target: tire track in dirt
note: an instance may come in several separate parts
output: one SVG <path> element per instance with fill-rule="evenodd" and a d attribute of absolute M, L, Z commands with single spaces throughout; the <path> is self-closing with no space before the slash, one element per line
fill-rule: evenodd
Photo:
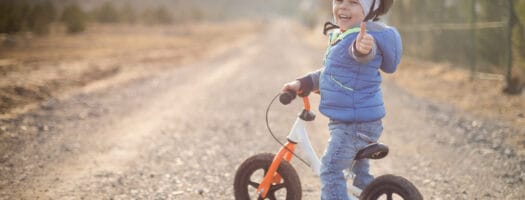
<path fill-rule="evenodd" d="M 69 198 L 75 196 L 75 190 L 90 182 L 93 176 L 102 176 L 107 172 L 122 172 L 134 160 L 143 155 L 145 143 L 159 133 L 158 127 L 167 123 L 166 119 L 180 113 L 167 111 L 184 111 L 186 107 L 191 107 L 195 97 L 205 96 L 206 90 L 213 88 L 213 84 L 221 79 L 231 77 L 244 64 L 245 58 L 249 58 L 258 50 L 248 47 L 242 47 L 252 42 L 250 38 L 246 38 L 228 50 L 217 59 L 202 63 L 198 63 L 180 70 L 168 71 L 164 74 L 153 78 L 146 78 L 124 86 L 118 86 L 123 88 L 111 88 L 107 91 L 98 92 L 94 91 L 89 96 L 77 95 L 56 104 L 68 104 L 68 106 L 56 105 L 56 112 L 73 112 L 77 110 L 66 107 L 79 103 L 104 107 L 111 110 L 99 118 L 85 115 L 86 120 L 74 120 L 58 125 L 60 135 L 46 141 L 42 146 L 43 153 L 38 153 L 36 148 L 27 149 L 17 156 L 27 159 L 37 159 L 46 155 L 45 150 L 59 152 L 51 159 L 46 160 L 46 166 L 42 165 L 39 170 L 20 172 L 28 177 L 21 181 L 14 184 L 13 197 L 40 198 L 44 197 L 57 198 Z M 244 50 L 236 57 L 227 55 L 235 52 L 239 47 Z M 66 152 L 62 152 L 54 146 L 66 146 Z M 41 155 L 36 157 L 30 156 L 33 152 Z M 28 160 L 27 164 L 33 161 Z"/>

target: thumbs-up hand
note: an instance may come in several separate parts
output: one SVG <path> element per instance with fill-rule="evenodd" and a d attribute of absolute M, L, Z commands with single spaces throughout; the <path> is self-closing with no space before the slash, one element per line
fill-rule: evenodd
<path fill-rule="evenodd" d="M 355 47 L 358 52 L 365 55 L 369 54 L 375 42 L 374 38 L 370 34 L 366 33 L 366 24 L 363 22 L 361 22 L 360 28 L 361 28 L 359 33 L 357 37 Z"/>

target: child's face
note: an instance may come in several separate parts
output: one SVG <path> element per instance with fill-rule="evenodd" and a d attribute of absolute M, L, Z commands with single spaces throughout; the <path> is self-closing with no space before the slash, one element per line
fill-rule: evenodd
<path fill-rule="evenodd" d="M 361 5 L 358 0 L 333 0 L 333 13 L 336 24 L 343 30 L 347 30 L 352 27 L 357 26 L 363 21 L 365 17 L 364 14 L 363 9 Z"/>

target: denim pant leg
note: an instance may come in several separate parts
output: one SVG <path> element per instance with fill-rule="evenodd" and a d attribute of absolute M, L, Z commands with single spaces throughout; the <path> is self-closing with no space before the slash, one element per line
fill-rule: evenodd
<path fill-rule="evenodd" d="M 382 130 L 382 125 L 380 120 L 376 121 L 363 123 L 343 123 L 331 121 L 329 126 L 331 133 L 327 148 L 321 160 L 321 200 L 336 200 L 340 199 L 345 200 L 349 199 L 347 192 L 347 187 L 346 180 L 342 171 L 351 167 L 351 164 L 357 153 L 361 149 L 371 142 L 377 142 Z M 354 180 L 354 185 L 360 188 L 364 188 L 373 180 L 373 176 L 369 172 L 369 165 L 368 160 L 359 160 L 355 165 L 353 170 L 356 176 Z"/>
<path fill-rule="evenodd" d="M 369 169 L 369 163 L 368 159 L 363 159 L 356 161 L 356 162 L 354 166 L 353 171 L 356 176 L 353 182 L 353 185 L 361 189 L 364 189 L 369 183 L 373 181 L 374 177 L 370 174 Z"/>
<path fill-rule="evenodd" d="M 383 128 L 381 120 L 363 123 L 357 124 L 357 134 L 358 140 L 356 148 L 360 150 L 370 143 L 377 142 L 382 132 Z M 353 171 L 356 175 L 353 184 L 357 187 L 363 189 L 371 182 L 373 181 L 374 177 L 370 174 L 369 169 L 369 163 L 368 159 L 363 159 L 357 161 L 354 166 Z"/>
<path fill-rule="evenodd" d="M 321 161 L 322 161 L 320 179 L 321 177 L 321 200 L 348 200 L 347 187 L 346 180 L 342 170 L 349 168 L 357 152 L 353 143 L 355 136 L 351 131 L 352 127 L 342 123 L 330 123 L 330 138 L 326 149 Z"/>

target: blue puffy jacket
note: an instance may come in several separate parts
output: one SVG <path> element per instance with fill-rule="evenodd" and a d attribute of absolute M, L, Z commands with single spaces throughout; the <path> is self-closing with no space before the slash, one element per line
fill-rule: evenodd
<path fill-rule="evenodd" d="M 382 119 L 385 115 L 385 111 L 382 94 L 380 86 L 382 80 L 379 69 L 387 73 L 393 73 L 399 64 L 402 52 L 402 43 L 399 33 L 394 28 L 374 22 L 367 22 L 367 32 L 374 37 L 376 44 L 375 54 L 367 63 L 362 63 L 349 53 L 349 48 L 355 40 L 358 33 L 352 33 L 344 37 L 341 41 L 330 47 L 326 56 L 324 63 L 324 68 L 320 71 L 319 80 L 319 85 L 321 100 L 319 107 L 320 112 L 331 119 L 344 122 L 366 122 Z"/>

